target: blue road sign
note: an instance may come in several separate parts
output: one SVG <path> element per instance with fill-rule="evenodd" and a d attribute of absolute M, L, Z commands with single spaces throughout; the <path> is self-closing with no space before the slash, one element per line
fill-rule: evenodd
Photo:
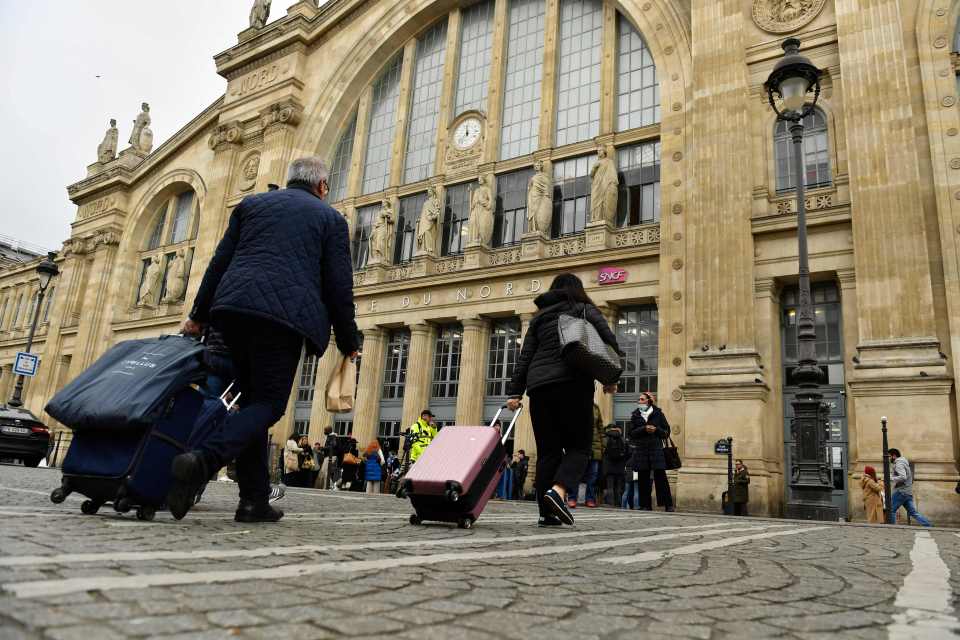
<path fill-rule="evenodd" d="M 40 360 L 39 356 L 30 353 L 22 352 L 17 352 L 13 370 L 14 375 L 21 375 L 31 377 L 37 376 Z"/>

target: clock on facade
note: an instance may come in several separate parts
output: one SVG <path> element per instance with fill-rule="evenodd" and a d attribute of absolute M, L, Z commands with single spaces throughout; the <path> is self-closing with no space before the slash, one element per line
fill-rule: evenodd
<path fill-rule="evenodd" d="M 457 149 L 463 151 L 470 149 L 474 146 L 481 137 L 482 129 L 482 123 L 480 119 L 476 117 L 470 117 L 461 121 L 455 130 L 453 137 L 454 143 Z"/>

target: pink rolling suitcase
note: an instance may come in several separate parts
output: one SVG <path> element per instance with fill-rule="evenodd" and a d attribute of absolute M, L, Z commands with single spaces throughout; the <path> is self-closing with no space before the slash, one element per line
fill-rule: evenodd
<path fill-rule="evenodd" d="M 418 525 L 424 521 L 455 522 L 460 528 L 469 529 L 477 519 L 494 493 L 508 462 L 507 452 L 504 446 L 522 409 L 515 412 L 508 428 L 502 436 L 492 426 L 452 426 L 444 428 L 429 445 L 404 478 L 399 497 L 409 497 L 416 513 L 410 517 L 411 524 Z M 494 424 L 506 407 L 502 407 L 493 420 Z"/>

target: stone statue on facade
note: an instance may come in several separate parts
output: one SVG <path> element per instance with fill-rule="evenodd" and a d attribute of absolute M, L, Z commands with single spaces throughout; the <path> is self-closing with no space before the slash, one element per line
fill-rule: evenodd
<path fill-rule="evenodd" d="M 115 159 L 117 154 L 118 140 L 119 133 L 117 128 L 115 119 L 110 119 L 110 127 L 107 131 L 102 142 L 100 144 L 97 149 L 98 162 L 105 164 Z"/>
<path fill-rule="evenodd" d="M 251 10 L 249 18 L 250 28 L 255 29 L 262 29 L 266 24 L 269 18 L 272 0 L 255 0 L 254 4 Z"/>
<path fill-rule="evenodd" d="M 601 146 L 598 150 L 598 158 L 591 171 L 592 184 L 591 193 L 591 209 L 590 222 L 596 222 L 604 221 L 611 225 L 615 225 L 616 221 L 619 192 L 619 180 L 617 168 L 606 146 Z"/>
<path fill-rule="evenodd" d="M 469 240 L 471 244 L 478 244 L 484 246 L 489 246 L 492 238 L 494 225 L 493 200 L 491 191 L 488 185 L 489 179 L 481 175 L 478 179 L 478 183 L 471 194 Z"/>
<path fill-rule="evenodd" d="M 370 253 L 371 258 L 370 263 L 375 264 L 390 263 L 390 249 L 392 242 L 393 232 L 393 228 L 395 221 L 392 204 L 388 201 L 384 201 L 377 220 L 372 229 L 369 241 Z"/>
<path fill-rule="evenodd" d="M 161 269 L 160 260 L 159 256 L 153 256 L 144 274 L 144 277 L 139 290 L 138 302 L 140 306 L 151 307 L 156 305 L 160 287 Z"/>
<path fill-rule="evenodd" d="M 553 208 L 553 187 L 552 178 L 548 175 L 542 160 L 538 160 L 535 165 L 535 174 L 531 177 L 528 187 L 527 214 L 528 232 L 538 232 L 548 236 L 551 232 Z"/>
<path fill-rule="evenodd" d="M 165 293 L 162 303 L 173 303 L 180 302 L 184 297 L 186 289 L 186 268 L 185 251 L 181 248 L 173 258 L 168 266 Z"/>
<path fill-rule="evenodd" d="M 134 121 L 133 130 L 129 139 L 129 143 L 134 150 L 144 155 L 149 154 L 152 149 L 153 143 L 153 137 L 152 130 L 148 127 L 151 123 L 150 108 L 148 103 L 143 102 L 141 112 Z"/>
<path fill-rule="evenodd" d="M 417 225 L 417 255 L 425 255 L 436 258 L 437 250 L 438 230 L 442 211 L 437 191 L 435 186 L 430 186 L 427 197 L 421 210 Z"/>

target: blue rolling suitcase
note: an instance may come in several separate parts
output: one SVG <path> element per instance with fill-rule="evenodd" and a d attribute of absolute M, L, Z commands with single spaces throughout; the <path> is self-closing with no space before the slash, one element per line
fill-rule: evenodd
<path fill-rule="evenodd" d="M 163 507 L 172 480 L 171 463 L 174 457 L 198 444 L 223 425 L 229 410 L 223 398 L 209 397 L 200 389 L 192 385 L 175 394 L 168 402 L 155 423 L 145 430 L 82 430 L 76 432 L 63 464 L 62 486 L 52 492 L 51 499 L 54 503 L 62 503 L 71 492 L 78 492 L 89 498 L 80 507 L 84 514 L 95 514 L 104 504 L 111 504 L 118 513 L 125 513 L 135 508 L 138 520 L 152 520 L 157 509 Z"/>

